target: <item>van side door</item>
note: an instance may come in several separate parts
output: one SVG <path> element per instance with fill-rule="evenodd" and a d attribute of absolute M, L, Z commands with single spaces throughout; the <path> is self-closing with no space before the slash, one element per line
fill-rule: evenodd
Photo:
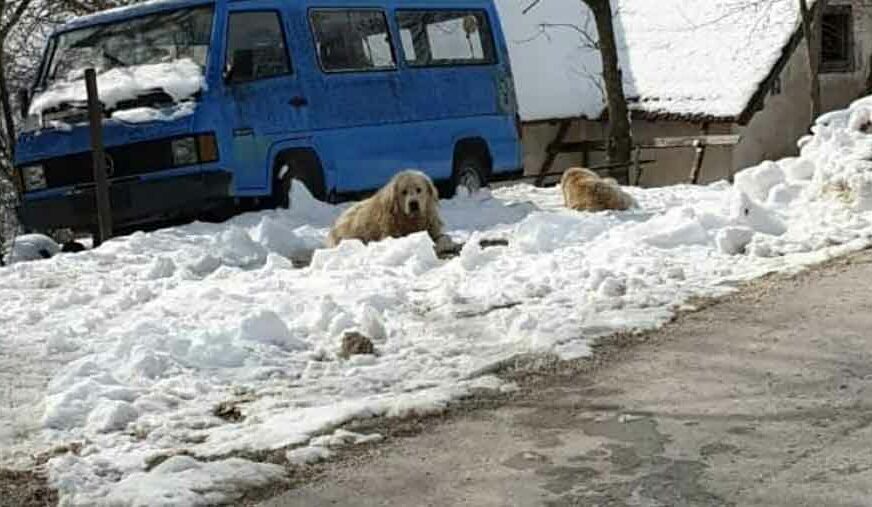
<path fill-rule="evenodd" d="M 235 162 L 235 184 L 238 194 L 259 195 L 268 187 L 272 175 L 273 161 L 267 159 L 272 144 L 290 137 L 302 136 L 309 128 L 308 100 L 303 91 L 302 80 L 295 70 L 290 44 L 295 39 L 289 36 L 290 21 L 287 14 L 294 7 L 292 2 L 261 0 L 230 2 L 226 31 L 223 87 L 230 120 L 232 124 L 232 143 Z"/>
<path fill-rule="evenodd" d="M 336 172 L 336 187 L 339 192 L 352 192 L 379 188 L 400 170 L 419 166 L 420 161 L 416 156 L 415 143 L 410 140 L 403 125 L 410 115 L 403 107 L 402 96 L 403 77 L 397 66 L 395 42 L 391 32 L 386 9 L 379 7 L 335 7 L 343 2 L 324 3 L 320 0 L 309 6 L 307 16 L 312 32 L 315 66 L 311 84 L 312 96 L 310 116 L 317 145 Z"/>
<path fill-rule="evenodd" d="M 501 76 L 490 16 L 484 7 L 441 7 L 425 8 L 415 5 L 408 7 L 399 7 L 395 13 L 400 42 L 401 59 L 406 71 L 409 92 L 405 97 L 409 108 L 417 112 L 416 119 L 408 127 L 420 141 L 420 157 L 429 173 L 438 178 L 449 178 L 452 172 L 453 146 L 459 138 L 481 136 L 487 141 L 490 149 L 494 150 L 511 139 L 513 125 L 501 86 Z"/>

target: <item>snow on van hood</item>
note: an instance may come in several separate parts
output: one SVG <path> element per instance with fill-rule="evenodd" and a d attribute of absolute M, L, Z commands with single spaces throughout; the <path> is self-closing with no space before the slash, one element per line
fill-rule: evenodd
<path fill-rule="evenodd" d="M 171 62 L 152 64 L 112 69 L 97 75 L 98 94 L 106 109 L 112 109 L 120 102 L 133 99 L 157 89 L 164 90 L 176 103 L 190 98 L 198 92 L 207 89 L 202 68 L 192 60 L 186 58 Z M 28 113 L 40 117 L 47 111 L 64 104 L 86 104 L 87 94 L 84 78 L 73 81 L 56 82 L 43 92 L 35 96 Z"/>

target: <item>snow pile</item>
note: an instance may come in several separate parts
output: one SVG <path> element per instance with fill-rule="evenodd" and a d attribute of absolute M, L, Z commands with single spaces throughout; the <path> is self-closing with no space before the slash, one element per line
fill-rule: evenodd
<path fill-rule="evenodd" d="M 167 122 L 173 121 L 193 114 L 195 107 L 194 102 L 183 102 L 170 107 L 158 109 L 149 107 L 143 107 L 114 111 L 111 115 L 111 119 L 125 123 L 142 123 L 162 121 Z M 55 122 L 58 126 L 64 123 Z"/>
<path fill-rule="evenodd" d="M 120 101 L 131 100 L 155 90 L 162 90 L 176 102 L 187 100 L 206 87 L 202 68 L 191 59 L 185 58 L 176 61 L 110 69 L 97 75 L 97 83 L 100 99 L 105 108 L 112 110 Z M 71 76 L 72 81 L 59 81 L 34 97 L 29 110 L 29 114 L 41 117 L 44 112 L 64 104 L 84 105 L 87 101 L 87 93 L 84 79 L 79 76 Z M 142 109 L 124 112 L 118 119 L 135 120 L 154 119 L 160 117 L 160 113 L 150 111 L 145 113 Z M 182 111 L 190 112 L 189 108 Z M 182 114 L 178 112 L 171 114 Z"/>
<path fill-rule="evenodd" d="M 28 234 L 15 237 L 10 250 L 7 254 L 5 261 L 10 264 L 18 262 L 23 262 L 49 258 L 55 255 L 61 251 L 61 246 L 52 239 L 47 236 L 40 234 Z"/>
<path fill-rule="evenodd" d="M 735 117 L 744 110 L 758 85 L 769 73 L 799 24 L 796 0 L 773 0 L 764 2 L 734 1 L 664 0 L 651 1 L 612 0 L 615 33 L 627 96 L 639 100 L 630 107 L 638 111 Z M 583 116 L 597 118 L 604 111 L 600 56 L 596 46 L 597 32 L 592 14 L 582 2 L 571 0 L 551 0 L 537 3 L 529 12 L 523 13 L 533 2 L 525 0 L 496 0 L 509 49 L 522 118 L 526 121 Z"/>
<path fill-rule="evenodd" d="M 791 271 L 872 244 L 872 139 L 862 132 L 869 118 L 867 101 L 822 119 L 802 145 L 801 156 L 749 168 L 738 176 L 736 185 L 680 186 L 646 190 L 628 188 L 640 207 L 622 212 L 581 213 L 563 209 L 559 190 L 516 185 L 440 203 L 449 235 L 468 242 L 455 259 L 439 260 L 426 233 L 370 244 L 348 241 L 333 249 L 319 249 L 341 208 L 317 202 L 299 185 L 292 188 L 291 209 L 245 214 L 223 224 L 202 223 L 113 239 L 95 250 L 0 268 L 0 383 L 15 387 L 0 394 L 0 465 L 27 464 L 31 456 L 60 445 L 81 444 L 81 450 L 49 459 L 50 478 L 68 505 L 168 503 L 174 505 L 232 502 L 242 490 L 282 478 L 281 468 L 238 458 L 267 450 L 299 466 L 326 458 L 339 447 L 376 439 L 335 429 L 351 420 L 376 416 L 399 417 L 442 412 L 452 401 L 483 389 L 509 391 L 516 387 L 483 373 L 521 353 L 548 353 L 571 359 L 589 354 L 592 340 L 622 330 L 655 328 L 669 320 L 688 298 L 729 293 L 737 283 L 774 271 Z M 339 353 L 343 335 L 352 330 L 371 338 L 375 353 L 342 358 Z M 310 267 L 295 268 L 289 257 L 312 255 Z M 480 239 L 509 239 L 508 246 L 481 247 Z M 235 408 L 230 419 L 215 410 L 228 405 Z"/>

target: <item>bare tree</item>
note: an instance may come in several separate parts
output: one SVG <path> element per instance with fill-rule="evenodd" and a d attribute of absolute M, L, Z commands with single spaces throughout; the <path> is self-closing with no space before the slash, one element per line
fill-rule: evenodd
<path fill-rule="evenodd" d="M 589 33 L 587 28 L 569 23 L 547 23 L 540 25 L 541 30 L 549 27 L 560 28 L 571 28 L 580 34 L 586 46 L 596 48 L 601 56 L 603 87 L 597 80 L 595 84 L 603 90 L 606 102 L 607 118 L 607 156 L 610 163 L 617 164 L 630 164 L 632 149 L 632 137 L 628 106 L 624 91 L 617 48 L 617 41 L 614 28 L 614 14 L 610 0 L 581 0 L 593 14 L 597 35 L 596 39 Z M 526 14 L 543 0 L 535 0 L 522 11 Z"/>
<path fill-rule="evenodd" d="M 627 103 L 623 87 L 622 76 L 618 57 L 617 46 L 613 23 L 613 15 L 610 0 L 583 0 L 594 15 L 599 40 L 598 44 L 602 61 L 608 114 L 608 123 L 607 128 L 608 146 L 607 153 L 609 162 L 618 164 L 629 163 L 631 159 L 632 145 L 631 128 Z M 626 181 L 621 183 L 630 183 Z"/>

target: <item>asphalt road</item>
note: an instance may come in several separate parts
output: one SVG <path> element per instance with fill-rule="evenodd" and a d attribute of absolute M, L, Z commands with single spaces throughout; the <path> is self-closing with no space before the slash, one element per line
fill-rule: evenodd
<path fill-rule="evenodd" d="M 863 252 L 793 278 L 763 281 L 700 312 L 686 315 L 595 371 L 547 381 L 497 408 L 456 415 L 414 437 L 389 440 L 367 459 L 332 465 L 321 478 L 265 502 L 264 506 L 378 505 L 575 506 L 855 506 L 872 505 L 872 290 L 872 253 Z"/>

